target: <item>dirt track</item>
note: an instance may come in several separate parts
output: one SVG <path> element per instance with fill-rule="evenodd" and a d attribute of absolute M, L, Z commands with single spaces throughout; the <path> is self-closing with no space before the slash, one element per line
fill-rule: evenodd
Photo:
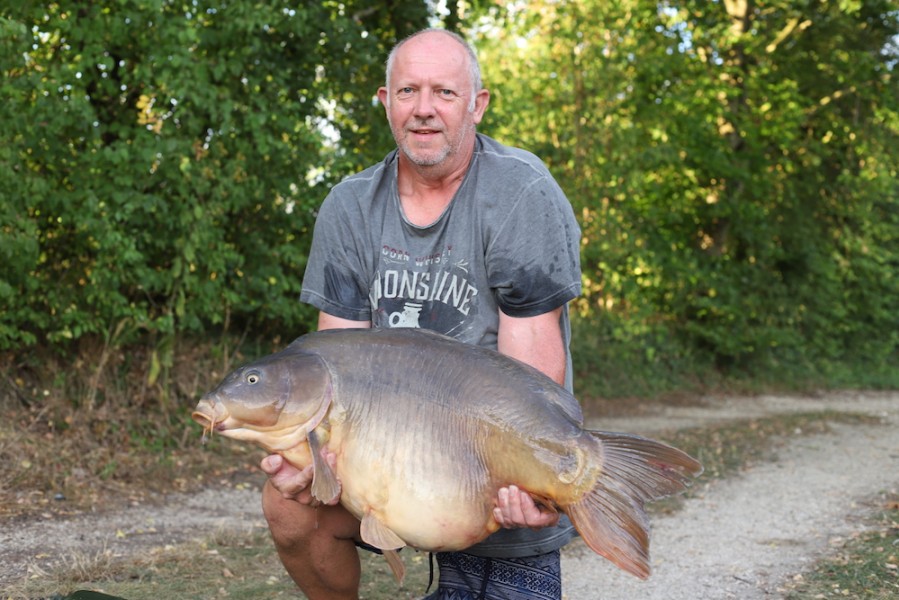
<path fill-rule="evenodd" d="M 862 515 L 872 508 L 868 502 L 878 492 L 899 490 L 899 394 L 841 394 L 812 399 L 804 398 L 765 397 L 718 402 L 706 409 L 672 409 L 657 422 L 657 426 L 683 420 L 684 425 L 778 413 L 832 410 L 879 416 L 885 423 L 878 426 L 834 426 L 834 433 L 807 437 L 798 436 L 777 452 L 778 460 L 751 468 L 736 478 L 713 483 L 672 516 L 654 519 L 652 545 L 654 574 L 645 582 L 628 577 L 587 552 L 572 548 L 564 557 L 565 590 L 569 600 L 609 599 L 750 599 L 780 597 L 786 582 L 862 526 Z M 602 424 L 609 428 L 649 432 L 652 424 L 639 419 Z"/>
<path fill-rule="evenodd" d="M 701 407 L 659 407 L 648 417 L 604 420 L 593 425 L 603 429 L 643 433 L 774 414 L 830 410 L 868 414 L 882 419 L 883 425 L 834 425 L 834 433 L 812 436 L 797 436 L 777 451 L 778 461 L 756 465 L 735 478 L 710 484 L 693 497 L 675 515 L 655 518 L 652 538 L 653 576 L 645 582 L 627 576 L 577 543 L 563 552 L 564 596 L 569 600 L 617 599 L 745 599 L 778 597 L 784 584 L 844 538 L 863 527 L 861 517 L 870 509 L 869 501 L 876 493 L 899 490 L 899 393 L 887 393 L 842 393 L 813 398 L 777 397 L 710 399 Z M 0 529 L 0 589 L 37 568 L 47 568 L 73 553 L 92 555 L 108 550 L 115 556 L 132 555 L 160 545 L 203 537 L 220 527 L 263 527 L 257 490 L 218 489 L 191 496 L 173 496 L 164 507 L 143 506 L 116 513 L 23 523 Z"/>

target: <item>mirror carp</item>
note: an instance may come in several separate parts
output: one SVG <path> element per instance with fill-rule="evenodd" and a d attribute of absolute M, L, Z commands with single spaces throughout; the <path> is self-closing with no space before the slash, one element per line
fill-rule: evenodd
<path fill-rule="evenodd" d="M 425 551 L 464 550 L 500 528 L 492 513 L 498 488 L 514 484 L 545 506 L 566 513 L 589 548 L 641 579 L 649 575 L 649 523 L 644 503 L 680 492 L 703 470 L 699 462 L 680 450 L 637 435 L 584 429 L 580 405 L 571 393 L 534 368 L 494 351 L 462 342 L 424 329 L 328 329 L 302 336 L 282 350 L 236 369 L 200 401 L 192 416 L 208 432 L 214 431 L 230 438 L 252 442 L 302 468 L 314 463 L 313 496 L 326 503 L 340 496 L 340 503 L 361 521 L 361 539 L 384 552 L 399 580 L 403 569 L 395 550 L 407 545 Z M 333 470 L 321 455 L 322 447 L 337 455 Z"/>

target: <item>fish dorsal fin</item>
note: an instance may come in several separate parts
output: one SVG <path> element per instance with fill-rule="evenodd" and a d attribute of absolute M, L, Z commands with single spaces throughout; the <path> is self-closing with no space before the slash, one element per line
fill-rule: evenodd
<path fill-rule="evenodd" d="M 321 444 L 317 434 L 314 430 L 307 433 L 307 438 L 313 465 L 313 480 L 311 490 L 313 497 L 326 504 L 332 503 L 341 493 L 341 486 L 336 475 L 321 453 Z"/>
<path fill-rule="evenodd" d="M 384 550 L 383 554 L 397 582 L 401 585 L 403 582 L 405 574 L 405 566 L 397 550 Z"/>
<path fill-rule="evenodd" d="M 362 518 L 360 532 L 363 541 L 381 550 L 395 550 L 405 546 L 407 544 L 395 533 L 370 512 Z"/>

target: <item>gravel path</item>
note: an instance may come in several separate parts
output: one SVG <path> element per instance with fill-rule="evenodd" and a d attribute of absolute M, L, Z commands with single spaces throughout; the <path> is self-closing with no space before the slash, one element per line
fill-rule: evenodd
<path fill-rule="evenodd" d="M 566 552 L 563 559 L 564 587 L 568 600 L 619 599 L 712 600 L 738 598 L 742 600 L 779 597 L 785 583 L 805 570 L 833 544 L 862 528 L 859 518 L 866 509 L 866 500 L 879 492 L 899 489 L 899 394 L 845 394 L 815 399 L 761 397 L 716 404 L 707 409 L 669 409 L 670 420 L 687 423 L 706 422 L 740 416 L 825 410 L 865 413 L 883 418 L 885 426 L 834 426 L 834 434 L 796 438 L 778 452 L 778 461 L 754 466 L 735 479 L 716 482 L 688 501 L 682 511 L 654 520 L 652 542 L 653 574 L 646 582 L 627 576 L 583 548 Z M 623 430 L 647 432 L 645 420 L 612 422 Z"/>
<path fill-rule="evenodd" d="M 839 538 L 845 538 L 862 527 L 859 517 L 867 510 L 866 501 L 879 492 L 899 490 L 899 393 L 832 393 L 818 398 L 768 397 L 708 400 L 703 407 L 661 407 L 647 412 L 653 416 L 606 420 L 592 425 L 603 429 L 643 433 L 774 414 L 829 410 L 869 414 L 881 418 L 887 425 L 835 425 L 833 433 L 793 439 L 778 451 L 778 461 L 755 466 L 733 479 L 712 483 L 686 502 L 676 514 L 654 518 L 652 543 L 653 575 L 643 582 L 625 574 L 577 543 L 563 554 L 564 587 L 566 600 L 618 599 L 748 599 L 777 597 L 784 583 L 805 569 Z M 75 553 L 83 555 L 109 554 L 112 558 L 144 552 L 153 547 L 206 537 L 220 527 L 251 529 L 264 526 L 256 489 L 217 489 L 190 496 L 172 496 L 164 506 L 138 506 L 126 511 L 61 520 L 51 519 L 4 525 L 0 530 L 0 589 L 25 575 L 54 566 Z"/>

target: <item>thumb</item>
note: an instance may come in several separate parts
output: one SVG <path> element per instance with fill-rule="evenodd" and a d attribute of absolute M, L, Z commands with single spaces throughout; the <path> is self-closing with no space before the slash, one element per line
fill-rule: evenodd
<path fill-rule="evenodd" d="M 279 455 L 275 454 L 273 455 L 269 455 L 262 459 L 260 466 L 263 471 L 269 475 L 272 475 L 278 471 L 283 464 L 283 458 Z"/>

